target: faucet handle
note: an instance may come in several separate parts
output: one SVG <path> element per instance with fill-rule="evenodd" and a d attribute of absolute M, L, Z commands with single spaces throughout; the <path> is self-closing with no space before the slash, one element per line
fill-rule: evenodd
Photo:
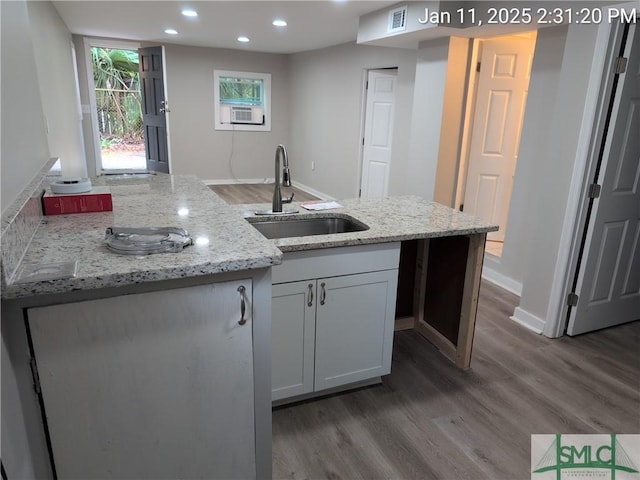
<path fill-rule="evenodd" d="M 286 197 L 282 198 L 282 203 L 292 203 L 294 197 L 294 193 L 293 191 L 290 197 Z"/>

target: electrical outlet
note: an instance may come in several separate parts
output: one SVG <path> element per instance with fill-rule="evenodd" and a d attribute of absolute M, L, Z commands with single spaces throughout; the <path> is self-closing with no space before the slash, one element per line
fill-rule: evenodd
<path fill-rule="evenodd" d="M 315 171 L 315 161 L 312 161 L 311 164 L 311 170 L 314 171 Z"/>

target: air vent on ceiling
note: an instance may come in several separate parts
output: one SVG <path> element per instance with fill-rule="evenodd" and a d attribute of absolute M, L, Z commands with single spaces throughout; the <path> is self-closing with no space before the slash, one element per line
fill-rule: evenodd
<path fill-rule="evenodd" d="M 404 31 L 406 29 L 407 11 L 408 6 L 404 6 L 395 8 L 389 12 L 388 33 L 392 33 Z"/>

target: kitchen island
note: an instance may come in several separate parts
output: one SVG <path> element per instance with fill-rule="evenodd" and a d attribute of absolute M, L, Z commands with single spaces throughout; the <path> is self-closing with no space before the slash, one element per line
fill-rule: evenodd
<path fill-rule="evenodd" d="M 139 478 L 155 476 L 153 469 L 143 467 L 161 459 L 174 470 L 163 472 L 168 476 L 270 477 L 271 471 L 271 274 L 290 254 L 394 243 L 412 246 L 414 267 L 402 272 L 397 283 L 411 288 L 412 325 L 425 330 L 443 351 L 464 368 L 468 367 L 485 233 L 496 228 L 468 215 L 411 196 L 377 200 L 345 200 L 336 213 L 350 215 L 369 227 L 363 232 L 267 240 L 244 219 L 253 215 L 253 206 L 228 206 L 195 177 L 154 175 L 145 178 L 99 179 L 93 183 L 110 187 L 113 198 L 113 212 L 47 217 L 35 231 L 20 263 L 6 261 L 23 255 L 3 255 L 2 334 L 9 361 L 2 388 L 15 391 L 15 401 L 23 412 L 16 428 L 23 429 L 35 471 L 45 477 L 77 473 L 78 458 L 87 457 L 90 465 L 111 466 L 110 455 L 127 452 L 134 454 L 110 474 L 113 478 L 132 472 Z M 180 252 L 139 257 L 115 255 L 102 244 L 106 227 L 176 226 L 187 229 L 195 243 Z M 459 265 L 462 254 L 463 272 L 456 266 L 456 289 L 434 306 L 438 312 L 445 302 L 459 302 L 444 313 L 448 323 L 452 312 L 458 311 L 457 331 L 464 331 L 462 343 L 428 318 L 439 292 L 443 280 L 427 274 L 441 268 L 443 262 Z M 77 261 L 79 266 L 74 278 L 26 283 L 14 283 L 21 265 Z M 154 454 L 140 455 L 122 440 L 132 428 L 139 432 L 159 424 L 158 431 L 152 433 Z M 236 415 L 251 418 L 244 426 L 249 435 L 227 435 Z M 221 357 L 215 355 L 218 337 L 239 342 Z M 206 449 L 228 459 L 224 467 L 212 466 Z M 178 437 L 169 441 L 162 434 L 185 424 Z M 97 419 L 93 405 L 102 405 L 109 412 Z M 78 455 L 78 438 L 86 445 L 90 452 Z M 3 222 L 3 249 L 7 232 L 11 220 Z M 201 371 L 204 362 L 211 364 L 209 370 Z M 468 357 L 455 358 L 459 349 Z M 202 446 L 201 452 L 192 452 L 195 445 Z M 250 402 L 233 403 L 250 396 Z M 327 214 L 302 212 L 302 216 Z M 86 369 L 72 369 L 83 362 Z M 207 337 L 213 344 L 207 352 Z M 172 385 L 184 392 L 177 395 Z M 223 326 L 210 329 L 211 323 Z"/>

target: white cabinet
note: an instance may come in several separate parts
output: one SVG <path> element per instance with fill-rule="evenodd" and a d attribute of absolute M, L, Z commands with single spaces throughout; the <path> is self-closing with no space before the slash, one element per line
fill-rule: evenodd
<path fill-rule="evenodd" d="M 273 285 L 272 296 L 272 399 L 277 400 L 307 393 L 313 391 L 314 385 L 314 372 L 316 288 L 316 282 L 314 280 L 279 284 Z"/>
<path fill-rule="evenodd" d="M 350 247 L 286 254 L 282 265 L 273 268 L 272 331 L 272 400 L 281 400 L 377 377 L 390 373 L 398 271 L 399 243 Z"/>
<path fill-rule="evenodd" d="M 127 478 L 146 479 L 169 478 L 256 478 L 252 338 L 252 279 L 246 279 L 191 287 L 28 309 L 28 320 L 40 382 L 57 478 Z M 244 318 L 241 322 L 241 301 L 245 301 Z"/>
<path fill-rule="evenodd" d="M 391 359 L 397 283 L 397 270 L 387 270 L 378 272 L 328 278 L 318 280 L 318 296 L 316 326 L 315 375 L 314 390 L 318 391 L 388 374 L 391 370 Z"/>

